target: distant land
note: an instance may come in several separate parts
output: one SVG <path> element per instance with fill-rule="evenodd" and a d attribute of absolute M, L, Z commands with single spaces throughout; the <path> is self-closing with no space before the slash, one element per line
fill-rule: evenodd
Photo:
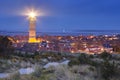
<path fill-rule="evenodd" d="M 73 31 L 59 32 L 37 32 L 37 36 L 44 35 L 52 35 L 50 36 L 55 35 L 53 36 L 57 35 L 55 36 L 59 35 L 64 36 L 68 36 L 66 35 L 72 36 L 85 35 L 113 35 L 120 34 L 120 30 L 75 30 L 77 31 Z M 28 35 L 28 32 L 26 31 L 8 31 L 0 30 L 0 35 L 6 35 L 10 36 L 17 35 Z"/>

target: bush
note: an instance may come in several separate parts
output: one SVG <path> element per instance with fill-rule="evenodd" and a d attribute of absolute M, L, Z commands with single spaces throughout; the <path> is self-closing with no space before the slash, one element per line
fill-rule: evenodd
<path fill-rule="evenodd" d="M 6 80 L 20 80 L 20 73 L 18 72 L 14 72 L 16 73 L 10 74 L 10 77 Z"/>
<path fill-rule="evenodd" d="M 102 78 L 105 78 L 103 79 L 108 80 L 113 77 L 116 73 L 117 66 L 114 62 L 113 60 L 113 63 L 111 63 L 106 59 L 103 63 L 103 64 L 100 69 Z"/>
<path fill-rule="evenodd" d="M 80 61 L 77 59 L 72 59 L 68 64 L 69 66 L 78 65 L 80 64 Z"/>
<path fill-rule="evenodd" d="M 88 64 L 90 60 L 90 59 L 87 54 L 82 53 L 79 57 L 78 59 L 80 62 L 80 64 Z"/>
<path fill-rule="evenodd" d="M 110 59 L 112 57 L 110 53 L 104 52 L 100 54 L 100 57 L 104 59 Z"/>
<path fill-rule="evenodd" d="M 58 66 L 55 71 L 55 79 L 52 80 L 76 80 L 77 76 L 73 73 L 71 72 L 67 66 Z M 79 79 L 78 78 L 78 80 L 79 80 Z"/>
<path fill-rule="evenodd" d="M 99 65 L 100 64 L 95 61 L 91 61 L 91 59 L 88 63 L 88 64 L 96 67 L 99 66 Z"/>
<path fill-rule="evenodd" d="M 32 73 L 32 75 L 36 77 L 40 77 L 41 75 L 42 68 L 40 66 L 36 66 L 35 72 Z"/>

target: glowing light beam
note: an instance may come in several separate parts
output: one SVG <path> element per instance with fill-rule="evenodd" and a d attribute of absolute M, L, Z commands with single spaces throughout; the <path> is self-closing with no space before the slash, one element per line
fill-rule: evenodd
<path fill-rule="evenodd" d="M 38 15 L 36 13 L 32 11 L 33 12 L 31 12 L 27 15 L 32 18 L 36 17 Z"/>

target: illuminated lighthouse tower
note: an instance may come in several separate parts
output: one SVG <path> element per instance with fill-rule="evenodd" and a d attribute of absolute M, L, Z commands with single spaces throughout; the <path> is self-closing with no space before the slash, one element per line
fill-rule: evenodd
<path fill-rule="evenodd" d="M 37 16 L 35 12 L 34 13 L 33 11 L 29 13 L 29 41 L 27 42 L 32 43 L 36 43 L 37 42 L 36 37 L 36 16 Z"/>

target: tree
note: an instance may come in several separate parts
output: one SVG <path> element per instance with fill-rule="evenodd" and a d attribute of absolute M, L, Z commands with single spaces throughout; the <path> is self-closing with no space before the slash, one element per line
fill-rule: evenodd
<path fill-rule="evenodd" d="M 0 56 L 8 56 L 8 54 L 12 53 L 13 50 L 12 43 L 8 38 L 7 36 L 0 36 Z"/>

